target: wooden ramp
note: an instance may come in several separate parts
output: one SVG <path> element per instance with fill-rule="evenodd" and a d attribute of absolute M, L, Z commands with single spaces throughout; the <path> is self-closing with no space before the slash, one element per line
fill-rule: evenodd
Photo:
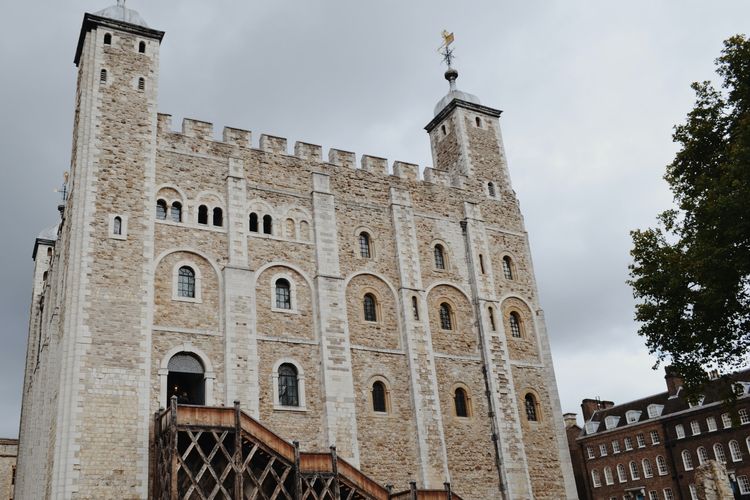
<path fill-rule="evenodd" d="M 421 500 L 463 500 L 445 484 L 445 490 L 418 490 L 413 482 L 409 490 L 393 493 L 338 456 L 334 447 L 327 453 L 301 453 L 297 442 L 289 443 L 239 409 L 239 402 L 233 407 L 215 407 L 179 405 L 173 397 L 169 409 L 155 414 L 153 445 L 154 454 L 152 498 L 160 500 Z"/>

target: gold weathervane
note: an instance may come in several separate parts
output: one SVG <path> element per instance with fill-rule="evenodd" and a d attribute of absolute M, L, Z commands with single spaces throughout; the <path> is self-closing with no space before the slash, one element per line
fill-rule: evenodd
<path fill-rule="evenodd" d="M 443 44 L 438 48 L 438 52 L 443 56 L 443 60 L 450 69 L 454 57 L 453 54 L 453 50 L 450 45 L 453 43 L 455 38 L 453 33 L 446 30 L 442 31 Z"/>

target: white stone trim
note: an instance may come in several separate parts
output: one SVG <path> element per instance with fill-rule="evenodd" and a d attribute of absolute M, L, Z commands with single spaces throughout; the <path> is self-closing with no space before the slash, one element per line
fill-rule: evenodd
<path fill-rule="evenodd" d="M 159 405 L 168 405 L 166 398 L 168 393 L 167 380 L 169 371 L 168 364 L 172 357 L 177 354 L 183 352 L 187 352 L 196 355 L 200 360 L 204 368 L 204 384 L 205 402 L 206 406 L 211 406 L 215 404 L 213 394 L 213 388 L 216 377 L 213 367 L 208 356 L 200 349 L 189 342 L 187 342 L 176 346 L 166 352 L 161 361 L 157 374 L 159 378 L 160 387 L 159 398 Z"/>
<path fill-rule="evenodd" d="M 305 378 L 304 371 L 299 363 L 295 360 L 291 358 L 280 358 L 273 366 L 271 375 L 271 379 L 273 394 L 273 409 L 285 411 L 307 411 L 305 392 Z M 291 364 L 297 369 L 297 381 L 299 406 L 289 406 L 281 405 L 279 401 L 278 382 L 278 370 L 282 364 Z"/>
<path fill-rule="evenodd" d="M 356 259 L 364 261 L 373 261 L 377 259 L 378 253 L 375 247 L 375 242 L 379 240 L 373 229 L 367 226 L 363 225 L 358 227 L 354 231 L 354 255 Z M 369 258 L 361 255 L 359 238 L 362 232 L 368 233 L 369 239 L 369 251 L 370 255 Z"/>
<path fill-rule="evenodd" d="M 271 291 L 271 309 L 273 312 L 277 312 L 289 314 L 299 314 L 298 307 L 296 282 L 293 278 L 292 274 L 287 271 L 280 271 L 275 273 L 270 277 L 269 284 L 269 288 Z M 276 307 L 276 282 L 280 279 L 286 279 L 290 286 L 290 308 L 288 309 Z"/>
<path fill-rule="evenodd" d="M 108 225 L 109 227 L 108 234 L 110 238 L 118 240 L 126 240 L 128 232 L 127 233 L 128 223 L 128 216 L 123 214 L 109 214 L 108 221 L 109 221 Z M 116 217 L 119 217 L 121 221 L 121 234 L 115 234 L 114 229 L 114 222 Z"/>
<path fill-rule="evenodd" d="M 202 277 L 200 269 L 196 262 L 186 259 L 178 261 L 173 267 L 172 274 L 172 301 L 178 301 L 196 303 L 202 303 Z M 195 297 L 184 297 L 178 295 L 179 269 L 182 267 L 188 267 L 194 271 L 195 275 Z"/>

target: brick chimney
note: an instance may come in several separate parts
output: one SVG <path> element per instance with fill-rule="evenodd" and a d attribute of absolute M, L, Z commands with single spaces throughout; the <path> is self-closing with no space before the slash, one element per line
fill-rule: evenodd
<path fill-rule="evenodd" d="M 668 396 L 672 396 L 676 395 L 680 388 L 683 386 L 684 382 L 682 377 L 673 367 L 669 366 L 665 366 L 665 379 L 667 387 Z"/>
<path fill-rule="evenodd" d="M 596 399 L 583 399 L 581 405 L 584 423 L 585 422 L 589 421 L 591 417 L 596 411 L 610 408 L 614 406 L 614 403 L 611 401 L 603 401 Z"/>
<path fill-rule="evenodd" d="M 563 416 L 566 430 L 567 429 L 577 425 L 577 415 L 574 413 L 564 413 Z"/>

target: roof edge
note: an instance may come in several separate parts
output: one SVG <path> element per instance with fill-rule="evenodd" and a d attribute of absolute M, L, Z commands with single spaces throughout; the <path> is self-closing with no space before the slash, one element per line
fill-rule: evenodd
<path fill-rule="evenodd" d="M 161 42 L 166 32 L 146 27 L 108 18 L 85 12 L 74 58 L 74 64 L 78 67 L 83 46 L 83 43 L 86 33 L 96 26 L 103 26 L 128 32 L 142 36 L 155 39 Z"/>
<path fill-rule="evenodd" d="M 454 98 L 451 102 L 444 107 L 424 128 L 428 133 L 451 112 L 454 108 L 459 107 L 483 113 L 495 117 L 499 117 L 502 113 L 502 111 L 484 105 L 473 103 L 456 98 Z"/>

